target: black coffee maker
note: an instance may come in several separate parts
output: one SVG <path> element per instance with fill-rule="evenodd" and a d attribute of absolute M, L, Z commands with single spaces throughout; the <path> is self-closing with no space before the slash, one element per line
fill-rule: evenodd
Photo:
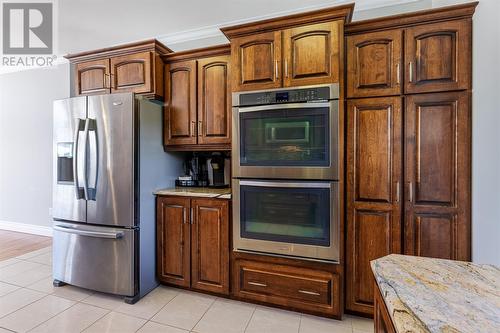
<path fill-rule="evenodd" d="M 194 154 L 187 156 L 185 160 L 183 165 L 184 169 L 184 176 L 180 176 L 176 181 L 176 186 L 189 187 L 203 187 L 208 186 L 208 179 L 206 159 L 204 156 L 201 156 L 196 153 L 192 153 Z"/>
<path fill-rule="evenodd" d="M 207 159 L 208 181 L 208 186 L 211 187 L 222 188 L 229 187 L 230 175 L 230 159 L 222 154 L 220 153 L 214 153 Z"/>

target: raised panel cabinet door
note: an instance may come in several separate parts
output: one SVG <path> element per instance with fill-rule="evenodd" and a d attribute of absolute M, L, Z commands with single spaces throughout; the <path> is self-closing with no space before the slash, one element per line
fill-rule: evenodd
<path fill-rule="evenodd" d="M 192 287 L 197 289 L 224 294 L 229 294 L 229 214 L 228 201 L 224 200 L 204 199 L 194 199 L 191 201 L 192 209 L 192 272 Z"/>
<path fill-rule="evenodd" d="M 373 276 L 370 266 L 370 261 L 392 253 L 401 253 L 401 219 L 402 153 L 402 124 L 401 97 L 366 98 L 348 101 L 347 147 L 347 226 L 346 259 L 347 266 L 346 277 L 346 309 L 367 314 L 373 314 Z"/>
<path fill-rule="evenodd" d="M 159 280 L 163 282 L 185 287 L 190 287 L 190 259 L 190 225 L 189 221 L 190 199 L 178 197 L 157 197 L 157 275 Z"/>
<path fill-rule="evenodd" d="M 99 60 L 84 62 L 75 64 L 74 78 L 75 90 L 75 95 L 101 94 L 110 93 L 110 62 L 108 58 Z"/>
<path fill-rule="evenodd" d="M 231 140 L 231 89 L 229 81 L 230 79 L 230 56 L 219 56 L 198 60 L 198 144 L 230 144 Z"/>
<path fill-rule="evenodd" d="M 470 260 L 470 244 L 471 166 L 471 128 L 470 97 L 468 92 L 451 92 L 408 96 L 406 101 L 405 132 L 405 183 L 406 187 L 405 208 L 405 254 L 459 260 Z"/>
<path fill-rule="evenodd" d="M 416 26 L 405 30 L 405 93 L 413 93 L 432 92 L 468 89 L 471 85 L 471 35 L 471 19 L 460 20 Z"/>
<path fill-rule="evenodd" d="M 153 53 L 149 52 L 142 52 L 144 53 L 139 53 L 113 57 L 111 59 L 111 75 L 112 79 L 111 92 L 114 93 L 123 92 L 148 93 L 152 91 L 153 87 Z"/>
<path fill-rule="evenodd" d="M 165 93 L 166 102 L 164 119 L 165 123 L 164 127 L 165 145 L 197 144 L 197 130 L 196 73 L 196 60 L 191 60 L 166 64 L 165 69 L 166 84 L 165 85 L 166 92 Z"/>
<path fill-rule="evenodd" d="M 233 68 L 232 73 L 232 91 L 254 90 L 278 88 L 282 87 L 281 40 L 281 31 L 275 31 L 236 38 L 231 40 L 231 63 Z"/>
<path fill-rule="evenodd" d="M 341 63 L 341 56 L 343 40 L 343 20 L 333 21 L 334 22 L 323 23 L 288 29 L 283 31 L 283 49 L 284 67 L 283 71 L 284 81 L 284 86 L 297 86 L 332 83 L 338 83 L 339 79 Z"/>
<path fill-rule="evenodd" d="M 400 95 L 402 77 L 401 73 L 402 67 L 402 39 L 403 31 L 398 29 L 348 36 L 346 40 L 347 48 L 347 94 L 348 98 L 355 97 L 384 96 L 396 95 Z"/>

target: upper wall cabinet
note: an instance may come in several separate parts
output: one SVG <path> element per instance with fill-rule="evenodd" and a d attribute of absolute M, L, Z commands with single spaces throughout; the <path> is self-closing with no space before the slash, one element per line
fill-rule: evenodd
<path fill-rule="evenodd" d="M 166 93 L 164 143 L 167 150 L 229 150 L 231 141 L 231 114 L 230 71 L 230 49 L 228 45 L 214 47 L 177 53 L 164 57 L 165 63 L 165 81 Z"/>
<path fill-rule="evenodd" d="M 115 93 L 122 92 L 133 92 L 151 98 L 162 100 L 164 91 L 163 84 L 163 62 L 160 56 L 171 52 L 170 50 L 155 40 L 151 40 L 143 42 L 66 56 L 73 65 L 73 83 L 74 87 L 73 96 L 81 95 Z"/>
<path fill-rule="evenodd" d="M 405 93 L 414 93 L 468 89 L 470 85 L 471 49 L 471 19 L 466 19 L 412 27 L 405 30 L 405 50 L 406 72 Z"/>
<path fill-rule="evenodd" d="M 346 5 L 329 9 L 295 15 L 220 29 L 231 40 L 232 84 L 232 91 L 260 90 L 294 86 L 301 86 L 340 82 L 343 75 L 343 24 L 350 21 L 353 5 Z"/>
<path fill-rule="evenodd" d="M 347 37 L 347 97 L 387 96 L 394 95 L 399 95 L 401 92 L 401 73 L 402 51 L 402 38 L 403 32 L 400 30 L 387 30 L 389 31 L 376 32 L 350 36 Z"/>

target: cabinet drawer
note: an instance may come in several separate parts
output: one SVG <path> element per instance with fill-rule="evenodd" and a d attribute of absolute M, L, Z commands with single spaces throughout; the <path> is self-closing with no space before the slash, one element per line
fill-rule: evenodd
<path fill-rule="evenodd" d="M 339 305 L 340 301 L 339 288 L 339 276 L 329 272 L 285 265 L 279 265 L 261 262 L 246 260 L 237 260 L 235 263 L 235 296 L 245 299 L 251 299 L 263 302 L 276 304 L 310 312 L 333 315 L 339 315 Z"/>

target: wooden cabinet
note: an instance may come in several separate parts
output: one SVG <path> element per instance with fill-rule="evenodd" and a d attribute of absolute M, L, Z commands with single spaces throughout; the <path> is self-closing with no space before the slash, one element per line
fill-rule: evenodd
<path fill-rule="evenodd" d="M 157 277 L 163 283 L 228 295 L 229 291 L 229 204 L 227 200 L 217 199 L 192 199 L 185 197 L 157 197 Z"/>
<path fill-rule="evenodd" d="M 215 47 L 184 52 L 171 55 L 165 57 L 166 97 L 164 133 L 164 142 L 166 150 L 229 150 L 231 142 L 231 103 L 230 66 L 229 45 Z"/>
<path fill-rule="evenodd" d="M 340 277 L 332 272 L 302 267 L 240 259 L 235 261 L 234 268 L 234 295 L 239 298 L 261 302 L 269 303 L 314 313 L 333 316 L 340 314 Z"/>
<path fill-rule="evenodd" d="M 316 24 L 288 29 L 283 31 L 283 39 L 284 77 L 283 86 L 299 86 L 339 82 L 340 68 L 341 61 L 340 50 L 341 45 L 340 41 L 343 37 L 343 21 L 339 20 L 331 22 Z"/>
<path fill-rule="evenodd" d="M 144 97 L 162 100 L 164 91 L 163 84 L 163 62 L 160 55 L 172 52 L 154 39 L 142 42 L 65 56 L 73 64 L 74 88 L 73 95 L 104 94 L 108 93 L 131 92 L 143 95 Z"/>
<path fill-rule="evenodd" d="M 98 94 L 109 93 L 110 69 L 109 59 L 103 59 L 99 60 L 89 61 L 76 64 L 74 68 L 74 77 L 75 95 Z"/>
<path fill-rule="evenodd" d="M 207 144 L 231 144 L 231 92 L 229 80 L 230 66 L 230 57 L 226 55 L 207 58 L 198 60 L 198 143 L 202 145 Z"/>
<path fill-rule="evenodd" d="M 191 278 L 190 259 L 190 223 L 188 218 L 190 210 L 190 199 L 181 197 L 158 197 L 157 202 L 157 267 L 158 277 L 161 281 L 172 284 L 185 287 L 189 287 Z"/>
<path fill-rule="evenodd" d="M 165 95 L 167 103 L 165 107 L 164 128 L 164 133 L 165 137 L 164 142 L 166 146 L 173 145 L 197 144 L 197 134 L 196 130 L 197 122 L 196 97 L 196 61 L 192 60 L 174 63 L 168 63 L 165 65 L 166 85 L 165 83 L 166 90 Z"/>
<path fill-rule="evenodd" d="M 432 94 L 414 95 L 406 97 L 405 144 L 405 181 L 406 185 L 405 216 L 405 254 L 459 260 L 470 260 L 470 206 L 471 124 L 469 91 Z"/>
<path fill-rule="evenodd" d="M 403 34 L 402 30 L 397 29 L 378 32 L 374 32 L 349 36 L 347 38 L 347 97 L 387 96 L 400 94 L 401 90 L 402 46 Z"/>
<path fill-rule="evenodd" d="M 405 54 L 406 68 L 405 93 L 416 93 L 468 89 L 471 85 L 470 71 L 472 58 L 471 23 L 470 19 L 459 20 L 416 26 L 405 30 Z"/>
<path fill-rule="evenodd" d="M 284 30 L 263 33 L 231 39 L 232 61 L 235 70 L 232 75 L 233 91 L 270 89 L 283 87 L 312 85 L 339 82 L 343 28 L 343 20 L 339 20 L 331 22 L 302 26 Z"/>
<path fill-rule="evenodd" d="M 280 31 L 262 33 L 243 37 L 231 41 L 231 60 L 234 70 L 232 76 L 232 87 L 233 91 L 251 90 L 270 89 L 282 87 L 281 64 L 282 50 L 281 43 L 281 33 Z"/>
<path fill-rule="evenodd" d="M 347 208 L 346 287 L 346 307 L 353 311 L 369 313 L 373 305 L 373 277 L 370 266 L 370 261 L 388 254 L 401 252 L 401 197 L 402 175 L 402 114 L 400 97 L 385 97 L 354 100 L 348 101 L 347 166 Z"/>
<path fill-rule="evenodd" d="M 375 281 L 373 289 L 374 289 L 374 333 L 395 333 L 396 331 L 391 319 L 384 300 Z"/>
<path fill-rule="evenodd" d="M 233 69 L 232 76 L 232 91 L 239 91 L 271 89 L 285 87 L 338 83 L 343 82 L 344 36 L 344 23 L 350 21 L 354 5 L 344 5 L 312 12 L 298 14 L 221 29 L 226 36 L 231 42 L 231 52 Z"/>

